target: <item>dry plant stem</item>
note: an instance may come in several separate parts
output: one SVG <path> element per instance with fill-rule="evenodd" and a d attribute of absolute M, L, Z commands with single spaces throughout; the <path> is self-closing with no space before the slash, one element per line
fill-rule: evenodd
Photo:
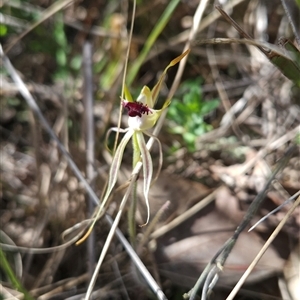
<path fill-rule="evenodd" d="M 187 41 L 189 37 L 190 33 L 189 29 L 183 32 L 182 32 L 176 36 L 171 38 L 166 46 L 159 47 L 157 50 L 149 55 L 145 61 L 147 61 L 158 55 L 168 49 L 172 50 L 176 46 Z M 198 33 L 205 29 L 207 27 L 218 19 L 220 16 L 219 12 L 218 12 L 214 10 L 205 17 L 199 25 L 197 32 Z M 228 1 L 224 6 L 224 10 L 231 9 L 245 0 L 231 0 L 233 1 Z"/>
<path fill-rule="evenodd" d="M 130 299 L 128 292 L 125 285 L 124 278 L 123 278 L 118 264 L 117 259 L 114 259 L 112 263 L 112 268 L 116 278 L 119 278 L 120 284 L 119 286 L 120 292 L 122 295 L 122 299 Z"/>
<path fill-rule="evenodd" d="M 48 261 L 44 264 L 43 269 L 36 277 L 36 279 L 33 286 L 32 285 L 32 289 L 35 289 L 42 286 L 46 283 L 48 282 L 49 278 L 53 278 L 54 274 L 56 274 L 57 270 L 59 267 L 64 257 L 66 249 L 65 250 L 54 252 L 51 255 L 47 260 Z"/>
<path fill-rule="evenodd" d="M 210 291 L 211 293 L 212 288 L 210 288 L 210 286 L 214 287 L 215 282 L 218 278 L 218 274 L 220 270 L 219 270 L 217 265 L 214 265 L 210 270 L 208 274 L 207 275 L 207 280 L 205 282 L 202 292 L 202 299 L 206 299 L 206 294 L 207 296 Z"/>
<path fill-rule="evenodd" d="M 51 171 L 48 165 L 44 164 L 40 164 L 38 172 L 37 177 L 40 178 L 39 183 L 40 187 L 39 188 L 39 192 L 38 196 L 40 199 L 40 213 L 35 221 L 36 225 L 35 227 L 35 231 L 33 235 L 30 243 L 33 247 L 37 245 L 38 241 L 40 238 L 45 227 L 48 223 L 49 218 L 49 214 L 47 210 L 47 206 L 49 205 L 48 196 L 51 179 Z M 24 271 L 27 273 L 32 263 L 33 257 L 33 253 L 27 255 L 25 260 L 24 267 Z M 44 280 L 42 274 L 39 275 L 39 280 L 35 281 L 34 287 L 38 286 L 40 280 Z M 36 152 L 38 151 L 36 148 Z"/>
<path fill-rule="evenodd" d="M 151 239 L 156 239 L 165 234 L 171 230 L 175 228 L 183 222 L 187 220 L 192 216 L 201 210 L 214 200 L 217 193 L 222 187 L 219 187 L 214 191 L 202 200 L 200 201 L 192 207 L 167 224 L 161 227 L 152 233 L 150 236 Z"/>
<path fill-rule="evenodd" d="M 99 205 L 99 200 L 95 193 L 81 173 L 77 166 L 58 138 L 55 134 L 40 110 L 26 86 L 11 64 L 8 58 L 4 54 L 0 44 L 0 56 L 2 59 L 4 65 L 11 77 L 18 87 L 21 95 L 23 96 L 29 106 L 39 119 L 42 125 L 50 136 L 57 144 L 58 147 L 67 160 L 69 166 L 82 184 L 96 205 Z M 166 299 L 166 298 L 158 285 L 126 239 L 121 231 L 117 227 L 116 232 L 117 236 L 136 266 L 140 271 L 146 281 L 159 299 Z M 62 246 L 59 246 L 54 249 L 62 249 L 78 240 L 78 235 L 70 241 Z M 54 248 L 50 248 L 48 249 L 35 249 L 42 253 L 52 252 Z M 111 225 L 113 224 L 111 217 L 105 214 L 106 221 Z M 1 244 L 1 248 L 9 250 L 15 248 L 11 246 L 7 248 L 5 244 Z M 19 251 L 25 250 L 30 252 L 30 249 L 23 247 L 15 247 Z M 154 141 L 153 137 L 148 143 L 152 145 Z M 88 219 L 87 226 L 90 224 L 91 220 Z"/>
<path fill-rule="evenodd" d="M 142 262 L 137 254 L 133 249 L 127 240 L 119 229 L 117 228 L 116 232 L 115 232 L 117 236 L 126 250 L 128 254 L 131 258 L 137 268 L 143 276 L 146 281 L 147 282 L 154 293 L 159 300 L 165 300 L 167 299 L 163 292 L 148 270 Z M 109 224 L 112 225 L 113 222 L 111 218 L 107 215 L 105 216 Z"/>
<path fill-rule="evenodd" d="M 216 8 L 220 13 L 227 21 L 230 24 L 238 31 L 240 35 L 246 39 L 251 40 L 253 40 L 253 38 L 240 27 L 219 5 L 215 5 Z M 264 54 L 268 56 L 268 51 L 259 46 L 257 46 Z"/>
<path fill-rule="evenodd" d="M 193 24 L 191 29 L 190 32 L 188 40 L 185 45 L 183 52 L 184 52 L 189 49 L 190 49 L 192 41 L 193 41 L 196 35 L 205 9 L 208 2 L 208 0 L 200 0 L 200 2 L 193 18 Z M 187 61 L 188 55 L 182 59 L 179 64 L 178 70 L 175 77 L 174 81 L 168 95 L 168 99 L 172 99 L 172 98 L 176 91 L 178 87 L 180 81 Z M 166 111 L 164 115 L 163 114 L 160 119 L 161 123 L 164 118 L 167 111 Z"/>
<path fill-rule="evenodd" d="M 74 236 L 74 233 L 72 238 L 66 242 L 58 246 L 46 248 L 21 247 L 19 246 L 9 245 L 5 243 L 0 243 L 0 246 L 4 251 L 17 252 L 28 254 L 43 254 L 52 253 L 56 251 L 61 251 L 67 248 L 71 245 L 75 243 L 78 239 L 82 237 L 83 234 L 92 222 L 92 219 L 87 219 L 79 223 L 78 223 L 72 227 L 64 231 L 63 235 L 62 233 L 62 238 L 64 241 L 64 237 L 69 234 L 76 230 L 78 232 L 79 230 L 79 233 Z M 1 235 L 1 230 L 0 233 Z"/>
<path fill-rule="evenodd" d="M 31 290 L 31 293 L 33 297 L 40 299 L 51 299 L 53 296 L 63 292 L 70 289 L 74 288 L 74 286 L 77 286 L 85 282 L 89 279 L 89 275 L 90 274 L 86 273 L 82 275 L 75 278 L 66 279 L 52 284 L 41 287 L 37 289 Z"/>
<path fill-rule="evenodd" d="M 234 288 L 226 299 L 227 300 L 232 300 L 239 290 L 256 265 L 271 244 L 279 233 L 293 212 L 300 203 L 300 197 L 298 197 L 291 208 L 285 216 L 278 225 L 263 247 L 252 262 L 247 269 Z"/>
<path fill-rule="evenodd" d="M 136 246 L 136 217 L 135 215 L 137 207 L 137 180 L 134 184 L 131 194 L 131 202 L 128 211 L 128 230 L 131 243 L 134 249 Z"/>
<path fill-rule="evenodd" d="M 92 60 L 92 46 L 91 42 L 87 40 L 83 46 L 83 63 L 84 85 L 84 98 L 85 114 L 86 148 L 86 170 L 87 178 L 92 188 L 94 188 L 93 180 L 94 180 L 95 173 L 94 169 L 95 161 L 94 146 L 95 148 L 94 122 L 93 105 L 94 107 L 93 90 Z M 95 234 L 93 230 L 88 238 L 87 244 L 88 270 L 92 277 L 93 268 L 95 264 Z M 87 215 L 92 215 L 95 207 L 94 203 L 91 197 L 87 194 L 88 208 Z"/>
<path fill-rule="evenodd" d="M 19 300 L 21 298 L 23 299 L 24 298 L 22 293 L 19 292 L 20 295 L 19 298 L 18 298 L 9 291 L 7 287 L 4 287 L 0 282 L 0 290 L 2 293 L 2 297 L 3 295 L 4 299 L 15 300 Z M 15 294 L 15 291 L 14 292 Z"/>
<path fill-rule="evenodd" d="M 221 79 L 217 66 L 217 62 L 215 57 L 215 53 L 213 47 L 208 45 L 207 48 L 207 54 L 208 60 L 216 86 L 219 95 L 226 113 L 228 113 L 231 107 L 225 88 L 221 80 Z M 234 115 L 231 115 L 231 117 L 230 121 L 232 129 L 237 136 L 241 139 L 242 139 L 242 134 L 238 126 L 234 117 Z M 215 24 L 211 26 L 210 26 L 208 34 L 211 38 L 215 33 Z"/>
<path fill-rule="evenodd" d="M 203 13 L 208 2 L 208 0 L 200 0 L 200 2 L 196 12 L 193 19 L 193 25 L 190 31 L 190 33 L 188 41 L 187 41 L 183 52 L 184 52 L 189 49 L 197 33 L 202 17 Z M 170 90 L 168 94 L 168 99 L 172 99 L 179 85 L 187 60 L 188 56 L 187 54 L 180 62 L 179 65 L 176 75 Z M 167 109 L 165 109 L 162 113 L 154 129 L 153 133 L 154 137 L 158 135 L 162 127 L 167 113 Z M 150 139 L 148 143 L 151 143 L 151 148 L 154 141 L 154 139 Z"/>
<path fill-rule="evenodd" d="M 281 208 L 289 203 L 300 195 L 300 191 L 299 191 L 293 195 L 293 196 L 288 199 L 283 203 L 280 205 L 275 209 L 270 212 L 262 218 L 249 229 L 248 232 L 250 232 L 251 231 L 265 220 L 271 215 L 275 213 L 281 209 Z"/>
<path fill-rule="evenodd" d="M 161 218 L 163 214 L 167 211 L 169 207 L 171 202 L 168 199 L 158 211 L 151 222 L 150 223 L 146 228 L 146 231 L 144 232 L 142 240 L 139 243 L 137 251 L 139 254 L 142 250 L 142 247 L 145 245 L 148 240 L 150 235 L 154 228 L 157 224 Z"/>
<path fill-rule="evenodd" d="M 274 141 L 269 144 L 271 145 L 267 146 L 268 151 L 269 150 L 273 150 L 277 149 L 285 144 L 286 144 L 293 139 L 299 134 L 299 126 L 296 127 L 290 131 L 286 133 L 285 134 Z"/>
<path fill-rule="evenodd" d="M 297 30 L 297 20 L 294 19 L 293 9 L 297 8 L 297 1 L 285 0 L 281 0 L 283 6 L 286 14 L 288 18 L 290 25 L 295 36 L 296 41 L 298 45 L 299 48 L 300 46 L 300 36 L 299 27 Z M 298 22 L 299 24 L 299 19 Z M 299 5 L 299 2 L 298 3 Z"/>
<path fill-rule="evenodd" d="M 284 52 L 281 48 L 275 45 L 271 44 L 267 42 L 254 40 L 255 39 L 249 39 L 229 38 L 213 38 L 211 39 L 204 39 L 198 40 L 194 43 L 198 45 L 207 44 L 230 44 L 234 43 L 238 44 L 251 45 L 260 48 L 264 47 L 264 48 L 268 49 L 276 54 L 281 56 L 289 60 L 294 60 L 289 56 L 288 52 Z"/>
<path fill-rule="evenodd" d="M 260 149 L 257 153 L 255 157 L 251 158 L 249 161 L 244 164 L 243 168 L 240 169 L 239 174 L 243 174 L 247 172 L 250 168 L 252 168 L 255 163 L 267 155 L 269 151 L 275 150 L 282 146 L 296 137 L 299 132 L 299 129 L 300 128 L 296 127 L 283 136 L 272 142 L 264 148 Z"/>
<path fill-rule="evenodd" d="M 126 77 L 128 65 L 128 60 L 130 52 L 130 47 L 132 39 L 134 24 L 134 18 L 136 11 L 136 0 L 134 0 L 133 3 L 132 19 L 130 29 L 127 49 L 123 76 L 122 83 L 121 99 L 125 98 L 124 97 L 124 90 L 126 81 Z M 120 102 L 119 115 L 118 124 L 118 128 L 122 127 L 121 126 L 122 110 L 122 106 Z M 115 153 L 117 146 L 119 134 L 119 131 L 117 131 L 115 140 L 114 144 L 113 153 Z"/>
<path fill-rule="evenodd" d="M 109 233 L 106 239 L 105 243 L 103 247 L 98 261 L 92 277 L 85 297 L 85 300 L 89 300 L 91 295 L 98 276 L 102 262 L 103 262 L 111 242 L 114 235 L 122 214 L 124 208 L 130 195 L 131 191 L 134 186 L 136 182 L 140 167 L 142 166 L 140 162 L 139 162 L 136 167 L 132 173 L 131 181 L 128 187 L 120 205 L 118 212 L 114 220 Z M 137 172 L 134 171 L 137 169 Z"/>
<path fill-rule="evenodd" d="M 69 140 L 68 119 L 68 101 L 66 97 L 62 97 L 63 106 L 62 108 L 62 112 L 58 117 L 53 126 L 53 130 L 57 136 L 58 136 L 61 131 L 61 139 L 63 144 L 67 151 L 69 151 L 68 144 L 69 144 Z M 63 156 L 58 167 L 55 175 L 53 179 L 54 183 L 60 183 L 62 180 L 66 170 L 67 166 L 67 162 Z M 56 148 L 56 144 L 54 141 L 50 141 L 53 148 Z"/>

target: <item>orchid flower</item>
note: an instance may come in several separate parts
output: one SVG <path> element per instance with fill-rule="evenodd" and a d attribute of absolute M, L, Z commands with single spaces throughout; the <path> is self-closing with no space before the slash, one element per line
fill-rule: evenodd
<path fill-rule="evenodd" d="M 168 69 L 176 64 L 185 56 L 189 53 L 189 49 L 182 54 L 170 62 L 170 63 L 165 69 L 154 88 L 151 90 L 146 85 L 142 88 L 141 92 L 136 101 L 134 101 L 127 87 L 125 87 L 125 100 L 122 100 L 122 106 L 128 110 L 128 128 L 124 130 L 127 131 L 120 143 L 116 151 L 111 167 L 108 188 L 112 189 L 116 182 L 118 172 L 125 148 L 130 139 L 133 138 L 137 143 L 138 150 L 141 156 L 143 167 L 144 186 L 143 191 L 147 209 L 147 220 L 144 226 L 149 222 L 150 214 L 150 209 L 148 196 L 153 174 L 153 168 L 152 159 L 149 150 L 146 145 L 144 137 L 144 134 L 154 137 L 147 131 L 152 128 L 153 128 L 160 116 L 163 110 L 167 108 L 171 102 L 170 99 L 166 100 L 162 108 L 158 110 L 154 109 L 160 89 Z"/>
<path fill-rule="evenodd" d="M 168 98 L 161 109 L 154 109 L 160 89 L 168 69 L 178 63 L 184 57 L 191 51 L 189 49 L 170 62 L 160 77 L 156 85 L 155 85 L 151 91 L 146 85 L 142 88 L 141 92 L 136 101 L 134 101 L 127 87 L 125 87 L 125 99 L 121 101 L 123 107 L 128 110 L 128 127 L 125 129 L 115 128 L 111 128 L 111 130 L 121 132 L 125 134 L 118 146 L 114 155 L 109 174 L 107 189 L 102 201 L 101 205 L 91 226 L 86 235 L 79 241 L 76 243 L 81 243 L 91 231 L 96 221 L 103 212 L 103 209 L 116 183 L 118 174 L 122 160 L 124 151 L 126 146 L 131 138 L 137 145 L 137 150 L 136 150 L 141 157 L 143 168 L 143 172 L 144 184 L 143 189 L 147 210 L 147 219 L 145 225 L 149 222 L 150 214 L 150 209 L 148 196 L 153 174 L 153 168 L 152 159 L 144 138 L 144 134 L 145 134 L 154 138 L 159 142 L 159 140 L 147 131 L 154 127 L 162 112 L 162 111 L 168 107 L 171 101 Z"/>

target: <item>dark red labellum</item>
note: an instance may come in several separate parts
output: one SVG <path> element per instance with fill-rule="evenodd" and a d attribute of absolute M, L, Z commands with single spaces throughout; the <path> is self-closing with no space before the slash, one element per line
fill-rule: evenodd
<path fill-rule="evenodd" d="M 143 104 L 143 103 L 137 101 L 135 102 L 122 101 L 122 106 L 128 110 L 128 114 L 130 117 L 134 117 L 137 116 L 142 117 L 142 114 L 145 114 L 146 112 L 147 116 L 149 112 L 152 113 L 148 106 Z"/>

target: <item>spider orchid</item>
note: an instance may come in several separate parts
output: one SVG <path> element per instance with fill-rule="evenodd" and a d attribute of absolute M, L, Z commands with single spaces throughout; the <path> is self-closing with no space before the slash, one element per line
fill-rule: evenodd
<path fill-rule="evenodd" d="M 144 134 L 154 138 L 160 144 L 159 140 L 148 132 L 149 129 L 153 128 L 160 116 L 163 110 L 167 108 L 171 102 L 170 99 L 166 100 L 162 108 L 158 110 L 154 109 L 160 89 L 168 69 L 178 63 L 184 57 L 188 54 L 190 50 L 187 50 L 179 56 L 174 59 L 170 63 L 165 69 L 154 88 L 151 90 L 146 85 L 142 88 L 141 92 L 136 101 L 134 101 L 127 87 L 125 87 L 125 99 L 121 102 L 123 107 L 128 110 L 128 127 L 125 129 L 115 128 L 111 128 L 110 131 L 117 131 L 125 134 L 118 146 L 114 155 L 109 174 L 107 189 L 102 201 L 101 205 L 91 226 L 84 238 L 76 243 L 80 243 L 91 231 L 96 221 L 103 212 L 104 207 L 116 183 L 118 174 L 122 160 L 124 151 L 126 146 L 131 139 L 133 140 L 134 148 L 134 157 L 138 156 L 138 160 L 142 159 L 144 184 L 143 189 L 147 210 L 147 218 L 145 225 L 149 222 L 150 214 L 150 209 L 148 195 L 152 179 L 153 169 L 152 159 L 144 138 Z"/>
<path fill-rule="evenodd" d="M 122 106 L 128 110 L 128 128 L 122 131 L 126 133 L 118 146 L 111 166 L 108 187 L 107 191 L 110 193 L 115 184 L 125 148 L 130 139 L 133 138 L 134 147 L 134 151 L 137 151 L 141 158 L 143 166 L 143 174 L 144 182 L 143 191 L 147 209 L 147 218 L 145 225 L 149 222 L 150 214 L 150 209 L 148 196 L 150 187 L 152 181 L 153 169 L 152 159 L 149 150 L 146 145 L 144 137 L 144 134 L 155 138 L 161 148 L 159 140 L 149 133 L 148 130 L 154 127 L 162 112 L 162 111 L 168 107 L 171 101 L 170 100 L 166 100 L 162 108 L 158 110 L 154 109 L 161 87 L 168 69 L 176 64 L 185 56 L 189 53 L 189 49 L 174 59 L 170 63 L 165 69 L 154 88 L 151 90 L 146 85 L 142 88 L 141 92 L 136 101 L 134 101 L 128 89 L 125 86 L 125 100 L 122 100 Z M 162 150 L 159 152 L 162 157 Z"/>

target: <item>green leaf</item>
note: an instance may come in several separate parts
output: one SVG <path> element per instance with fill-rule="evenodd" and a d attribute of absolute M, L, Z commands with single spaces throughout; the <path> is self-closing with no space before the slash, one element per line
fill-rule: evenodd
<path fill-rule="evenodd" d="M 269 57 L 272 63 L 277 66 L 286 77 L 293 81 L 296 85 L 300 87 L 300 53 L 298 49 L 294 46 L 292 42 L 286 39 L 281 39 L 280 44 L 289 53 L 291 58 L 289 59 L 276 53 L 271 53 Z"/>
<path fill-rule="evenodd" d="M 66 66 L 67 60 L 66 54 L 64 50 L 62 49 L 58 49 L 56 53 L 56 58 L 58 65 L 62 67 Z"/>
<path fill-rule="evenodd" d="M 6 36 L 7 32 L 7 30 L 8 30 L 6 25 L 0 24 L 0 36 L 3 36 L 1 37 Z"/>
<path fill-rule="evenodd" d="M 82 55 L 77 55 L 73 57 L 70 62 L 70 66 L 72 69 L 77 71 L 80 70 L 82 63 Z"/>
<path fill-rule="evenodd" d="M 300 133 L 298 133 L 295 138 L 295 143 L 298 145 L 300 145 Z"/>
<path fill-rule="evenodd" d="M 204 116 L 212 111 L 217 108 L 219 104 L 219 100 L 214 99 L 205 103 L 202 98 L 201 82 L 201 78 L 196 78 L 192 80 L 188 80 L 182 83 L 179 89 L 177 94 L 182 96 L 182 101 L 175 99 L 173 100 L 168 112 L 168 116 L 175 124 L 170 125 L 170 130 L 172 133 L 179 134 L 183 135 L 183 138 L 189 151 L 194 151 L 195 147 L 194 143 L 195 143 L 197 137 L 202 135 L 206 132 L 212 129 L 212 126 L 205 123 L 204 120 Z"/>
<path fill-rule="evenodd" d="M 213 111 L 214 110 L 219 106 L 220 102 L 218 99 L 215 99 L 210 101 L 204 102 L 202 103 L 201 112 L 204 116 L 205 115 Z"/>

